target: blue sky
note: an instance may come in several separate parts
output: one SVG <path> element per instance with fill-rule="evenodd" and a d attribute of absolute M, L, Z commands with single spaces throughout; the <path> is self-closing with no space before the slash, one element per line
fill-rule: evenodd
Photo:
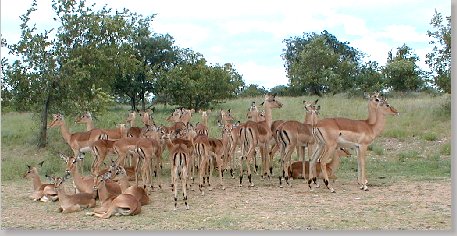
<path fill-rule="evenodd" d="M 388 51 L 405 44 L 411 47 L 421 60 L 418 64 L 424 69 L 428 69 L 425 63 L 425 55 L 432 50 L 429 44 L 430 39 L 426 34 L 427 30 L 431 30 L 430 22 L 435 10 L 447 16 L 451 15 L 451 0 L 379 0 L 309 1 L 287 0 L 276 1 L 266 0 L 234 0 L 228 1 L 206 0 L 192 1 L 164 0 L 87 0 L 87 4 L 95 2 L 100 7 L 105 4 L 114 9 L 126 8 L 143 15 L 157 14 L 151 25 L 153 31 L 164 34 L 168 33 L 174 37 L 177 45 L 203 54 L 210 64 L 231 62 L 247 84 L 256 84 L 269 88 L 279 85 L 287 85 L 288 81 L 285 72 L 281 55 L 285 45 L 282 41 L 287 38 L 303 35 L 304 32 L 314 32 L 319 33 L 325 30 L 337 37 L 339 41 L 349 41 L 351 46 L 367 54 L 366 60 L 376 61 L 381 65 L 385 64 Z M 10 43 L 18 42 L 20 34 L 20 15 L 24 14 L 31 4 L 32 0 L 10 1 L 1 0 L 1 35 Z M 50 0 L 38 0 L 38 13 L 31 18 L 41 32 L 52 27 L 53 13 Z M 6 56 L 6 51 L 2 49 L 2 56 Z"/>

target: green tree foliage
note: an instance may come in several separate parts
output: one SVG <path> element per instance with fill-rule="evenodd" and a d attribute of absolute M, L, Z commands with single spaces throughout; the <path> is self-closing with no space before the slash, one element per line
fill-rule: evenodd
<path fill-rule="evenodd" d="M 449 16 L 444 19 L 443 18 L 442 14 L 435 11 L 435 13 L 430 23 L 434 31 L 427 31 L 427 35 L 433 39 L 429 42 L 433 46 L 433 50 L 426 55 L 427 59 L 426 62 L 429 66 L 434 74 L 434 83 L 438 88 L 447 93 L 451 93 L 451 26 L 451 17 Z"/>
<path fill-rule="evenodd" d="M 413 53 L 411 48 L 404 44 L 404 45 L 398 47 L 395 56 L 393 56 L 392 51 L 393 50 L 389 51 L 386 65 L 383 70 L 386 80 L 386 86 L 394 91 L 403 92 L 419 91 L 425 88 L 425 82 L 422 78 L 424 72 L 420 70 L 416 63 L 419 59 L 418 56 Z"/>
<path fill-rule="evenodd" d="M 240 94 L 241 97 L 254 97 L 261 96 L 267 93 L 268 91 L 263 87 L 259 87 L 258 85 L 254 84 L 250 84 L 250 85 L 243 88 Z"/>
<path fill-rule="evenodd" d="M 349 42 L 341 42 L 334 36 L 326 31 L 324 31 L 320 34 L 312 33 L 306 33 L 301 37 L 295 37 L 284 40 L 286 47 L 283 51 L 282 57 L 285 61 L 285 66 L 292 94 L 299 95 L 306 93 L 321 95 L 324 93 L 336 93 L 344 91 L 352 87 L 354 78 L 357 73 L 357 69 L 360 59 L 360 52 L 349 46 Z"/>
<path fill-rule="evenodd" d="M 180 51 L 180 63 L 175 66 L 162 77 L 156 79 L 154 86 L 154 90 L 158 100 L 164 102 L 174 105 L 177 105 L 197 110 L 201 108 L 208 108 L 213 103 L 235 97 L 244 83 L 241 76 L 233 68 L 231 64 L 208 66 L 203 56 L 188 49 Z"/>
<path fill-rule="evenodd" d="M 102 111 L 114 100 L 111 95 L 114 77 L 119 74 L 132 74 L 136 72 L 138 63 L 135 59 L 133 47 L 131 42 L 135 35 L 134 26 L 143 22 L 150 22 L 152 17 L 144 19 L 140 16 L 125 10 L 121 12 L 112 13 L 106 6 L 97 12 L 86 6 L 85 0 L 52 0 L 52 6 L 57 16 L 53 18 L 59 26 L 54 35 L 55 29 L 46 30 L 42 33 L 37 32 L 37 28 L 29 26 L 30 16 L 36 9 L 37 4 L 35 0 L 25 14 L 21 16 L 22 24 L 20 25 L 22 33 L 19 42 L 9 45 L 10 53 L 18 58 L 9 68 L 3 81 L 10 90 L 17 108 L 24 104 L 24 109 L 41 113 L 41 127 L 38 145 L 41 147 L 45 146 L 47 117 L 49 112 L 61 112 L 71 115 L 87 110 L 95 112 Z"/>
<path fill-rule="evenodd" d="M 270 89 L 270 93 L 274 94 L 278 94 L 280 96 L 289 96 L 290 92 L 288 86 L 283 85 L 279 85 L 277 86 L 276 86 Z"/>
<path fill-rule="evenodd" d="M 382 69 L 377 62 L 373 61 L 368 61 L 360 66 L 358 74 L 355 78 L 355 83 L 353 88 L 348 91 L 352 92 L 355 95 L 362 95 L 367 92 L 371 92 L 380 91 L 384 88 L 385 84 L 385 80 L 382 73 Z"/>

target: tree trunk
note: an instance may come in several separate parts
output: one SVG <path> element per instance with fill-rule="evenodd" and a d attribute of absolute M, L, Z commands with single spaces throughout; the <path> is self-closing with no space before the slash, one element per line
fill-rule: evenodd
<path fill-rule="evenodd" d="M 47 120 L 49 108 L 51 97 L 49 93 L 48 94 L 45 101 L 42 112 L 41 113 L 41 125 L 38 143 L 38 148 L 43 148 L 47 146 Z"/>

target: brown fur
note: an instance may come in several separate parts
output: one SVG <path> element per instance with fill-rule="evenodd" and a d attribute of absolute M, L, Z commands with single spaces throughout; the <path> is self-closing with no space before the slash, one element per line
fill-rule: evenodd
<path fill-rule="evenodd" d="M 368 146 L 383 131 L 385 124 L 385 114 L 398 115 L 398 111 L 392 107 L 384 100 L 379 98 L 377 94 L 370 97 L 369 103 L 369 117 L 365 120 L 352 120 L 345 118 L 330 118 L 319 121 L 317 127 L 316 138 L 318 141 L 318 149 L 312 157 L 312 165 L 319 159 L 321 161 L 321 165 L 325 165 L 331 158 L 332 153 L 336 150 L 337 147 L 358 148 L 358 162 L 359 170 L 358 181 L 362 190 L 368 190 L 365 172 L 365 157 Z M 324 178 L 324 182 L 328 183 L 328 178 L 325 168 L 323 171 Z M 326 184 L 328 189 L 332 192 L 334 192 L 333 188 Z"/>

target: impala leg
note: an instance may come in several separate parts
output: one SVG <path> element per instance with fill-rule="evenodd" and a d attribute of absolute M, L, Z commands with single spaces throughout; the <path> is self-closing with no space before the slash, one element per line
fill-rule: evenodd
<path fill-rule="evenodd" d="M 326 166 L 331 160 L 332 157 L 333 159 L 333 155 L 336 150 L 337 146 L 336 142 L 334 145 L 327 145 L 327 147 L 323 156 L 321 156 L 320 162 L 321 170 L 323 177 L 324 183 L 329 190 L 333 193 L 335 193 L 335 190 L 328 184 L 330 183 L 329 180 Z"/>
<path fill-rule="evenodd" d="M 311 192 L 312 191 L 313 191 L 311 184 L 316 178 L 316 165 L 317 161 L 321 155 L 322 154 L 323 154 L 325 146 L 325 143 L 319 143 L 315 149 L 312 156 L 311 157 L 309 165 L 309 171 L 308 186 Z"/>
<path fill-rule="evenodd" d="M 176 166 L 174 161 L 173 160 L 173 165 L 172 170 L 173 168 L 172 181 L 173 188 L 174 200 L 174 210 L 178 209 L 177 208 L 177 182 L 176 184 L 178 176 L 177 175 L 178 173 L 177 166 Z"/>
<path fill-rule="evenodd" d="M 290 165 L 291 160 L 291 156 L 296 146 L 295 144 L 290 143 L 286 146 L 285 151 L 285 156 L 283 168 L 283 174 L 287 185 L 290 185 L 289 180 L 289 170 L 291 163 Z"/>
<path fill-rule="evenodd" d="M 270 166 L 269 168 L 270 172 L 270 175 L 273 176 L 273 164 L 272 164 L 274 160 L 274 156 L 277 152 L 279 148 L 278 142 L 277 144 L 276 142 L 272 145 L 271 150 L 269 153 L 269 158 L 270 164 L 269 162 Z"/>
<path fill-rule="evenodd" d="M 183 199 L 185 204 L 186 210 L 189 210 L 189 206 L 187 200 L 188 200 L 187 189 L 186 185 L 187 187 L 188 170 L 185 164 L 183 167 L 183 169 L 181 174 L 182 176 L 182 183 Z"/>
<path fill-rule="evenodd" d="M 359 150 L 358 154 L 359 170 L 358 168 L 359 176 L 358 181 L 361 185 L 360 189 L 366 191 L 368 191 L 367 183 L 368 183 L 366 176 L 365 167 L 367 146 L 363 145 L 358 148 Z"/>
<path fill-rule="evenodd" d="M 221 156 L 216 156 L 216 160 L 218 167 L 219 175 L 220 179 L 220 183 L 222 187 L 223 190 L 225 190 L 225 187 L 223 183 L 222 173 L 223 159 L 222 161 Z"/>

